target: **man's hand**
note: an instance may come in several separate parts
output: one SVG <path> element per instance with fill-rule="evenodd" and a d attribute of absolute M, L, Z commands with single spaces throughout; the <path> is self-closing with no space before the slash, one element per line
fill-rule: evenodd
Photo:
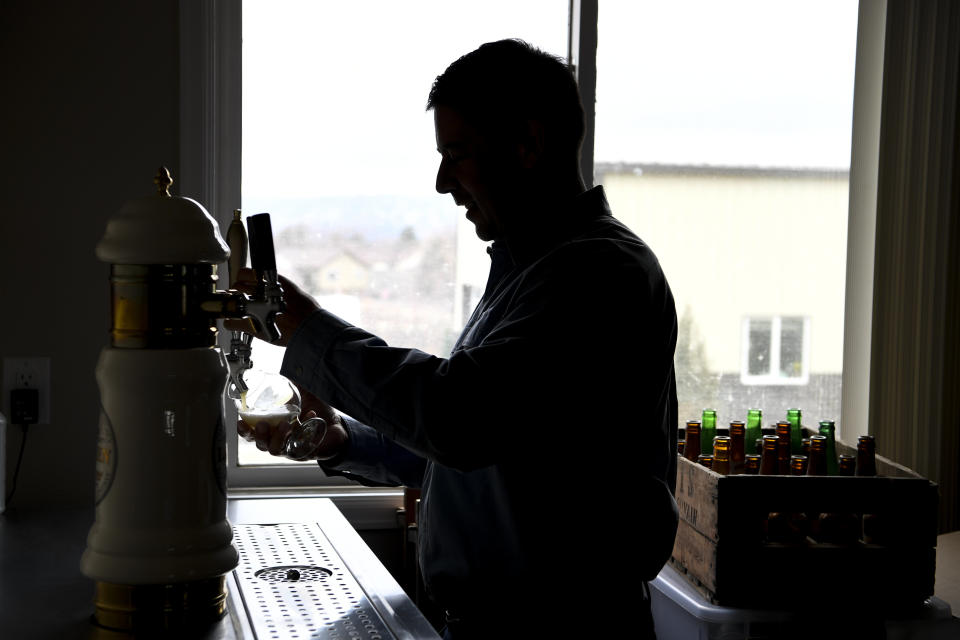
<path fill-rule="evenodd" d="M 299 326 L 307 317 L 320 308 L 315 299 L 292 281 L 279 274 L 278 279 L 283 290 L 283 296 L 285 304 L 285 311 L 276 316 L 276 323 L 280 333 L 280 339 L 274 343 L 285 347 L 290 338 Z M 241 268 L 237 276 L 237 280 L 231 284 L 233 288 L 248 295 L 255 295 L 257 286 L 256 272 L 250 268 Z M 248 321 L 237 319 L 226 319 L 224 323 L 225 330 L 236 330 L 251 333 L 252 329 Z"/>
<path fill-rule="evenodd" d="M 328 460 L 338 454 L 346 444 L 348 436 L 340 417 L 334 409 L 315 396 L 298 385 L 301 396 L 301 414 L 293 423 L 280 425 L 272 428 L 266 421 L 261 421 L 252 427 L 240 419 L 237 426 L 238 434 L 246 440 L 255 443 L 257 448 L 276 456 L 284 456 L 284 447 L 287 437 L 295 427 L 315 417 L 322 418 L 327 428 L 318 430 L 314 439 L 309 445 L 284 457 L 296 460 Z"/>

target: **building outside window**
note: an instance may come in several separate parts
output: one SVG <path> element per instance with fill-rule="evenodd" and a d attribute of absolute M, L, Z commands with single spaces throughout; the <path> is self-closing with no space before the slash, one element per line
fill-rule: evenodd
<path fill-rule="evenodd" d="M 828 418 L 840 422 L 849 182 L 858 6 L 856 0 L 785 3 L 742 0 L 720 3 L 686 0 L 678 2 L 603 3 L 599 9 L 597 58 L 595 180 L 604 185 L 615 216 L 630 226 L 656 252 L 674 293 L 680 323 L 676 362 L 681 421 L 699 418 L 702 408 L 716 408 L 721 425 L 746 418 L 748 408 L 761 408 L 767 423 L 783 418 L 787 408 L 801 407 L 806 425 Z"/>

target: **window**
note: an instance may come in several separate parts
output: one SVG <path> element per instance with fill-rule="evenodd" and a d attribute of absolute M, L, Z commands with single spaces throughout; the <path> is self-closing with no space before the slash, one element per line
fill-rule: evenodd
<path fill-rule="evenodd" d="M 802 317 L 787 317 L 776 316 L 769 318 L 744 318 L 743 323 L 743 365 L 741 371 L 741 383 L 747 385 L 768 384 L 772 385 L 807 384 L 809 379 L 808 363 L 809 327 L 809 319 Z"/>
<path fill-rule="evenodd" d="M 598 49 L 574 47 L 584 68 L 597 64 L 594 180 L 605 187 L 615 213 L 652 246 L 672 283 L 679 319 L 677 370 L 682 421 L 710 405 L 732 420 L 749 406 L 762 406 L 768 416 L 795 404 L 814 419 L 839 415 L 843 344 L 844 277 L 852 84 L 857 12 L 855 0 L 784 4 L 733 0 L 722 4 L 686 1 L 603 4 L 597 20 Z M 240 199 L 238 103 L 244 108 L 242 209 L 272 212 L 281 269 L 289 269 L 308 245 L 319 248 L 310 271 L 293 275 L 313 284 L 325 303 L 396 342 L 442 351 L 483 290 L 486 262 L 474 236 L 449 221 L 460 214 L 432 190 L 434 166 L 431 116 L 423 112 L 426 88 L 447 63 L 483 40 L 518 35 L 559 54 L 567 52 L 567 28 L 575 45 L 581 20 L 589 42 L 591 2 L 571 2 L 581 17 L 569 25 L 567 2 L 483 3 L 473 12 L 467 5 L 434 2 L 398 8 L 392 3 L 301 4 L 244 2 L 244 55 L 266 54 L 259 69 L 248 59 L 241 94 L 239 2 L 206 2 L 181 5 L 181 70 L 184 97 L 180 184 L 226 224 Z M 315 468 L 240 466 L 235 441 L 230 452 L 230 486 L 317 483 Z M 408 314 L 374 312 L 360 294 L 378 288 L 385 308 L 402 295 L 426 299 L 432 319 L 448 329 L 430 332 L 441 344 L 419 343 Z M 404 252 L 404 242 L 425 243 L 430 236 L 446 258 L 433 267 L 450 277 L 428 293 L 407 289 L 429 252 Z M 280 44 L 266 45 L 251 30 L 259 24 L 284 34 Z M 365 237 L 343 223 L 352 219 L 388 232 Z M 317 5 L 324 12 L 306 20 L 294 12 Z M 258 366 L 276 358 L 258 344 Z M 438 226 L 421 233 L 420 215 L 429 216 Z M 355 118 L 386 129 L 357 130 Z M 321 224 L 318 230 L 297 225 L 307 217 Z M 364 55 L 376 51 L 380 66 L 370 66 Z M 789 401 L 770 398 L 785 389 L 794 394 Z M 758 320 L 753 339 L 744 318 Z M 754 375 L 748 374 L 751 344 L 755 355 Z M 761 348 L 770 367 L 760 374 Z M 390 119 L 399 113 L 414 118 L 406 123 Z M 789 58 L 791 49 L 803 54 L 801 63 Z M 360 94 L 368 86 L 380 91 L 372 97 Z M 804 319 L 800 346 L 795 322 Z M 382 315 L 391 329 L 372 324 Z M 766 378 L 768 382 L 746 383 L 741 378 Z M 259 116 L 259 132 L 248 129 Z M 381 81 L 356 83 L 357 76 Z"/>
<path fill-rule="evenodd" d="M 775 419 L 790 407 L 801 406 L 808 421 L 840 418 L 853 87 L 858 5 L 855 0 L 784 3 L 744 0 L 726 2 L 647 0 L 599 6 L 594 180 L 605 187 L 614 215 L 630 226 L 656 253 L 674 292 L 680 325 L 676 362 L 681 421 L 698 417 L 705 406 L 717 409 L 721 423 L 746 417 L 747 408 L 759 408 Z"/>

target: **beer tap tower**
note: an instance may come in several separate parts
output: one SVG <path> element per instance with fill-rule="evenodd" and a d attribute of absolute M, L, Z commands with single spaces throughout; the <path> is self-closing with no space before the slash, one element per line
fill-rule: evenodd
<path fill-rule="evenodd" d="M 251 260 L 261 279 L 255 296 L 217 288 L 217 266 L 231 254 L 213 218 L 194 200 L 168 194 L 172 181 L 166 169 L 160 168 L 155 196 L 128 201 L 109 222 L 96 250 L 98 258 L 111 264 L 111 341 L 102 351 L 95 371 L 101 398 L 95 484 L 96 515 L 81 561 L 82 572 L 95 581 L 95 621 L 99 626 L 127 631 L 193 628 L 213 623 L 226 613 L 225 575 L 237 565 L 238 556 L 226 516 L 226 436 L 224 421 L 224 390 L 230 378 L 236 390 L 244 390 L 243 373 L 249 366 L 251 336 L 235 331 L 227 358 L 217 346 L 217 319 L 248 317 L 259 337 L 272 342 L 279 335 L 274 320 L 284 305 L 275 267 L 269 214 L 249 217 Z"/>

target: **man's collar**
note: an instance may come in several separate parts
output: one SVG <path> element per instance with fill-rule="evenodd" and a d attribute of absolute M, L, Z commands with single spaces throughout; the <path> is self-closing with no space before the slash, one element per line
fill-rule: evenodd
<path fill-rule="evenodd" d="M 601 217 L 612 215 L 602 186 L 596 186 L 581 193 L 570 200 L 568 205 L 545 213 L 542 220 L 526 233 L 516 234 L 497 240 L 487 249 L 492 258 L 503 249 L 516 265 L 527 265 L 558 245 L 573 238 L 585 229 L 588 224 Z"/>

